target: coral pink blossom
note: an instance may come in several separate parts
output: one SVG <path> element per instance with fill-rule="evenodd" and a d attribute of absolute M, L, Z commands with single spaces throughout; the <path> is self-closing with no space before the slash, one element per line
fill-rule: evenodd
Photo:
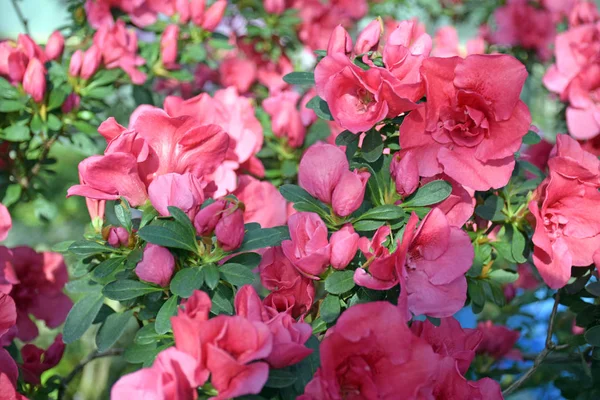
<path fill-rule="evenodd" d="M 312 280 L 301 275 L 284 254 L 280 247 L 274 247 L 267 250 L 263 255 L 261 262 L 258 267 L 262 285 L 272 292 L 264 299 L 264 303 L 268 308 L 281 312 L 287 312 L 295 318 L 302 316 L 311 308 L 315 297 L 315 289 Z"/>
<path fill-rule="evenodd" d="M 493 43 L 508 46 L 522 46 L 523 48 L 535 50 L 538 56 L 543 60 L 547 60 L 551 55 L 550 46 L 555 38 L 556 30 L 552 13 L 546 10 L 535 7 L 529 4 L 527 0 L 509 0 L 505 6 L 500 7 L 495 10 L 494 14 L 497 30 L 490 35 L 490 41 Z"/>
<path fill-rule="evenodd" d="M 8 295 L 0 292 L 0 338 L 15 326 L 17 318 L 16 306 L 13 299 Z"/>
<path fill-rule="evenodd" d="M 365 237 L 359 238 L 359 248 L 367 260 L 367 261 L 362 267 L 355 270 L 354 281 L 358 285 L 377 290 L 385 290 L 390 289 L 398 284 L 398 279 L 395 269 L 395 254 L 390 252 L 388 248 L 384 245 L 391 233 L 389 226 L 382 226 L 376 232 L 371 240 Z M 368 265 L 368 273 L 365 266 Z"/>
<path fill-rule="evenodd" d="M 407 224 L 397 258 L 398 273 L 404 275 L 405 284 L 401 289 L 406 291 L 409 311 L 416 315 L 424 314 L 434 317 L 447 317 L 452 315 L 462 308 L 466 300 L 467 283 L 464 275 L 473 263 L 474 251 L 468 234 L 457 227 L 451 226 L 443 212 L 435 207 L 423 220 L 419 228 L 415 230 L 418 220 L 416 213 L 412 215 Z"/>
<path fill-rule="evenodd" d="M 150 201 L 154 207 L 162 216 L 166 216 L 170 215 L 168 207 L 173 206 L 182 210 L 193 220 L 201 205 L 205 201 L 204 190 L 206 184 L 197 177 L 188 172 L 183 174 L 169 173 L 156 177 L 150 184 L 148 188 L 148 194 Z"/>
<path fill-rule="evenodd" d="M 19 372 L 17 365 L 7 350 L 0 347 L 0 389 L 2 392 L 3 399 L 12 400 L 27 400 L 27 398 L 18 393 L 16 389 Z"/>
<path fill-rule="evenodd" d="M 148 198 L 147 187 L 156 177 L 168 173 L 176 173 L 183 174 L 187 172 L 201 179 L 213 172 L 224 161 L 230 137 L 217 125 L 203 125 L 191 117 L 170 118 L 163 110 L 151 108 L 139 110 L 133 117 L 128 130 L 109 119 L 98 129 L 109 141 L 104 156 L 91 156 L 78 165 L 82 184 L 71 187 L 68 191 L 68 196 L 78 195 L 97 200 L 115 200 L 122 196 L 126 198 L 132 206 L 142 205 Z"/>
<path fill-rule="evenodd" d="M 210 303 L 210 299 L 205 295 L 199 296 L 197 290 L 184 305 L 184 310 L 179 312 L 177 316 L 172 318 L 173 329 L 175 337 L 176 347 L 194 357 L 198 366 L 196 370 L 190 369 L 196 376 L 210 374 L 212 384 L 219 393 L 215 399 L 223 400 L 247 394 L 256 394 L 260 392 L 268 377 L 269 368 L 267 363 L 258 360 L 267 358 L 271 353 L 273 346 L 273 337 L 267 325 L 257 320 L 252 320 L 239 316 L 232 316 L 220 315 L 211 319 L 207 319 Z"/>
<path fill-rule="evenodd" d="M 217 242 L 222 249 L 226 251 L 232 251 L 238 248 L 242 243 L 244 236 L 244 231 L 245 233 L 243 210 L 235 205 L 231 204 L 223 212 L 220 219 L 215 226 L 215 233 L 217 240 Z"/>
<path fill-rule="evenodd" d="M 301 400 L 337 400 L 345 398 L 348 393 L 354 398 L 375 399 L 410 399 L 419 398 L 419 393 L 430 386 L 435 377 L 439 358 L 424 340 L 412 334 L 403 317 L 396 307 L 387 302 L 372 302 L 353 306 L 344 312 L 322 341 L 320 347 L 321 364 L 314 377 L 307 385 Z"/>
<path fill-rule="evenodd" d="M 145 60 L 136 54 L 138 47 L 137 38 L 134 30 L 127 30 L 123 21 L 119 20 L 114 26 L 110 27 L 105 25 L 101 27 L 94 36 L 94 46 L 96 46 L 101 54 L 104 64 L 108 69 L 121 68 L 129 75 L 133 83 L 137 85 L 144 84 L 147 75 L 136 68 L 145 64 Z"/>
<path fill-rule="evenodd" d="M 298 15 L 302 21 L 299 30 L 298 36 L 303 43 L 312 50 L 327 49 L 328 40 L 334 29 L 340 24 L 347 28 L 366 15 L 368 11 L 368 3 L 364 0 L 329 0 L 325 1 L 315 0 L 293 0 L 294 8 L 299 10 Z"/>
<path fill-rule="evenodd" d="M 519 98 L 527 73 L 523 65 L 511 56 L 503 55 L 475 55 L 465 58 L 430 58 L 425 60 L 421 69 L 427 88 L 427 104 L 408 114 L 400 129 L 401 156 L 413 153 L 418 163 L 420 176 L 430 177 L 443 172 L 464 186 L 477 190 L 504 187 L 510 178 L 515 163 L 514 154 L 521 146 L 522 138 L 528 131 L 531 121 L 528 108 Z"/>
<path fill-rule="evenodd" d="M 47 56 L 40 46 L 35 43 L 28 35 L 19 34 L 16 43 L 8 41 L 0 42 L 0 76 L 5 78 L 14 84 L 22 83 L 26 70 L 32 59 L 37 59 L 42 66 L 47 60 Z"/>
<path fill-rule="evenodd" d="M 85 9 L 88 21 L 93 28 L 100 29 L 105 26 L 113 26 L 114 22 L 111 11 L 117 9 L 129 15 L 133 23 L 141 28 L 152 24 L 157 20 L 158 12 L 170 16 L 175 12 L 173 1 L 138 0 L 134 1 L 128 0 L 87 0 L 85 4 Z"/>
<path fill-rule="evenodd" d="M 173 347 L 160 352 L 150 368 L 144 368 L 130 374 L 125 375 L 118 380 L 111 389 L 111 398 L 116 400 L 140 398 L 172 400 L 197 400 L 197 387 L 203 384 L 206 380 L 197 380 L 193 372 L 197 361 L 190 355 Z"/>
<path fill-rule="evenodd" d="M 594 211 L 600 203 L 598 161 L 593 155 L 582 150 L 577 142 L 565 135 L 559 135 L 556 148 L 549 162 L 550 173 L 535 191 L 533 198 L 529 205 L 534 232 L 533 238 L 534 248 L 533 257 L 534 263 L 547 285 L 556 289 L 566 285 L 571 275 L 571 266 L 588 266 L 598 259 L 597 254 L 600 247 L 600 220 Z"/>
<path fill-rule="evenodd" d="M 442 174 L 429 178 L 423 178 L 420 184 L 425 185 L 435 180 L 443 180 L 451 184 L 452 190 L 448 198 L 434 205 L 439 208 L 446 216 L 450 225 L 461 228 L 473 215 L 476 201 L 474 197 L 475 191 L 458 183 L 453 179 L 443 174 Z"/>
<path fill-rule="evenodd" d="M 166 97 L 164 105 L 165 111 L 173 117 L 186 115 L 192 117 L 204 125 L 213 124 L 222 128 L 229 136 L 229 146 L 226 157 L 226 163 L 221 164 L 213 177 L 218 187 L 215 197 L 221 196 L 235 190 L 237 186 L 236 172 L 242 164 L 246 163 L 260 151 L 263 143 L 263 132 L 261 124 L 254 115 L 254 108 L 249 98 L 241 97 L 233 87 L 216 91 L 213 98 L 206 94 L 202 94 L 187 100 L 172 96 Z M 223 177 L 231 174 L 231 181 L 228 185 L 224 183 Z"/>
<path fill-rule="evenodd" d="M 316 213 L 308 212 L 299 212 L 289 217 L 288 224 L 291 240 L 286 240 L 281 243 L 281 246 L 285 255 L 298 270 L 302 274 L 312 279 L 318 279 L 318 275 L 322 274 L 326 269 L 330 262 L 331 246 L 328 241 L 328 231 L 326 225 Z"/>
<path fill-rule="evenodd" d="M 482 37 L 478 37 L 468 40 L 464 46 L 460 45 L 458 33 L 455 27 L 451 26 L 446 26 L 437 30 L 433 40 L 433 48 L 431 52 L 431 56 L 438 57 L 451 57 L 456 56 L 465 57 L 472 54 L 481 54 L 485 53 L 485 43 Z"/>
<path fill-rule="evenodd" d="M 6 206 L 0 203 L 0 241 L 5 240 L 9 232 L 12 227 L 12 220 L 9 212 Z"/>
<path fill-rule="evenodd" d="M 501 325 L 494 325 L 491 320 L 478 323 L 477 329 L 482 333 L 482 340 L 477 349 L 477 354 L 486 354 L 496 359 L 508 358 L 517 360 L 522 359 L 521 353 L 516 349 L 514 347 L 520 336 L 520 332 L 513 330 Z"/>
<path fill-rule="evenodd" d="M 269 97 L 263 101 L 263 106 L 265 110 L 270 116 L 272 120 L 272 130 L 276 137 L 286 137 L 290 146 L 294 148 L 302 147 L 306 133 L 306 129 L 303 124 L 300 111 L 297 106 L 300 96 L 298 93 L 290 91 L 283 91 L 275 95 Z"/>
<path fill-rule="evenodd" d="M 175 268 L 175 261 L 174 257 L 169 250 L 163 247 L 148 243 L 144 249 L 142 259 L 137 265 L 135 269 L 136 275 L 142 280 L 156 284 L 160 286 L 167 286 L 169 283 Z"/>
<path fill-rule="evenodd" d="M 443 318 L 439 327 L 435 327 L 430 321 L 415 321 L 411 327 L 414 334 L 426 340 L 433 348 L 436 354 L 440 357 L 436 365 L 436 376 L 432 384 L 424 393 L 428 393 L 429 398 L 443 399 L 503 400 L 499 383 L 489 378 L 484 378 L 478 381 L 469 381 L 464 377 L 475 354 L 475 350 L 481 341 L 482 335 L 478 330 L 470 329 L 462 329 L 459 323 L 453 318 Z"/>
<path fill-rule="evenodd" d="M 129 242 L 130 234 L 125 228 L 121 227 L 112 227 L 108 229 L 108 234 L 106 238 L 107 242 L 113 247 L 117 248 L 121 246 L 128 246 Z"/>
<path fill-rule="evenodd" d="M 277 226 L 285 225 L 287 220 L 287 205 L 286 201 L 274 185 L 267 181 L 260 181 L 248 175 L 243 175 L 239 177 L 238 186 L 234 194 L 240 201 L 244 203 L 244 221 L 247 223 L 255 222 L 260 224 L 262 228 L 269 228 Z"/>
<path fill-rule="evenodd" d="M 237 293 L 235 299 L 235 307 L 237 315 L 256 321 L 264 322 L 269 328 L 273 336 L 273 350 L 266 360 L 273 368 L 283 368 L 295 364 L 299 362 L 312 353 L 311 349 L 307 348 L 304 344 L 308 340 L 312 333 L 312 328 L 309 324 L 301 322 L 296 322 L 287 312 L 276 312 L 269 308 L 264 307 L 258 295 L 253 287 L 249 285 L 244 285 Z"/>

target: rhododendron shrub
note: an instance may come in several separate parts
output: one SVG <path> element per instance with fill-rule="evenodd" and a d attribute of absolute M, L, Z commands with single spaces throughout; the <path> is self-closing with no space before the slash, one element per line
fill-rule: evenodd
<path fill-rule="evenodd" d="M 0 44 L 0 183 L 0 238 L 6 245 L 0 247 L 0 398 L 21 399 L 108 397 L 115 399 L 270 399 L 274 400 L 411 399 L 508 399 L 517 391 L 535 389 L 533 397 L 579 399 L 600 397 L 598 349 L 600 345 L 599 286 L 596 264 L 600 262 L 600 167 L 596 108 L 598 12 L 592 2 L 543 0 L 414 2 L 429 18 L 395 19 L 393 10 L 412 16 L 412 9 L 391 2 L 287 0 L 242 1 L 206 0 L 70 0 L 71 29 L 53 33 L 43 47 L 24 34 Z M 29 218 L 25 202 L 47 207 L 52 193 L 55 145 L 84 150 L 64 193 L 73 209 L 85 206 L 91 220 L 82 236 L 77 231 L 64 243 L 50 235 L 33 247 L 22 245 Z M 90 368 L 112 368 L 92 385 L 97 393 L 84 392 Z M 563 129 L 559 135 L 539 127 L 549 112 Z M 42 220 L 52 220 L 52 214 L 40 206 Z"/>

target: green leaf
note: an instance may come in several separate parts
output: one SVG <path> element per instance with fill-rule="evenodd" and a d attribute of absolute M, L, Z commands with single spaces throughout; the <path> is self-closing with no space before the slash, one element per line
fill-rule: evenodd
<path fill-rule="evenodd" d="M 94 269 L 93 274 L 94 278 L 104 278 L 110 275 L 118 269 L 125 261 L 125 257 L 113 257 L 115 258 L 110 258 L 102 262 Z"/>
<path fill-rule="evenodd" d="M 304 389 L 310 380 L 312 379 L 320 364 L 320 354 L 319 350 L 320 342 L 314 335 L 312 335 L 304 345 L 314 351 L 312 353 L 300 362 L 290 367 L 297 379 L 294 385 L 295 392 L 299 394 L 304 393 Z M 290 397 L 283 397 L 286 398 L 295 398 L 295 396 Z"/>
<path fill-rule="evenodd" d="M 223 265 L 219 269 L 220 273 L 224 280 L 236 286 L 242 286 L 246 284 L 252 284 L 254 280 L 255 276 L 252 271 L 243 265 L 234 263 L 228 263 Z"/>
<path fill-rule="evenodd" d="M 202 267 L 204 273 L 204 281 L 211 290 L 216 288 L 219 282 L 220 274 L 218 268 L 213 264 L 208 264 Z"/>
<path fill-rule="evenodd" d="M 299 85 L 307 85 L 311 86 L 315 84 L 314 73 L 310 72 L 293 72 L 284 76 L 283 79 L 286 83 L 290 84 Z"/>
<path fill-rule="evenodd" d="M 600 347 L 600 325 L 597 325 L 585 331 L 584 335 L 586 342 L 594 346 L 599 347 Z"/>
<path fill-rule="evenodd" d="M 137 105 L 146 104 L 154 105 L 152 93 L 148 88 L 144 86 L 134 85 L 133 88 L 133 96 L 135 101 Z"/>
<path fill-rule="evenodd" d="M 0 77 L 0 97 L 7 99 L 10 99 L 19 97 L 19 93 L 17 88 L 9 83 L 6 79 Z"/>
<path fill-rule="evenodd" d="M 384 145 L 383 140 L 381 134 L 375 131 L 367 133 L 363 141 L 361 149 L 362 157 L 368 162 L 372 163 L 378 160 L 383 154 L 383 149 Z"/>
<path fill-rule="evenodd" d="M 159 334 L 164 334 L 171 330 L 171 317 L 175 315 L 177 311 L 178 303 L 178 295 L 173 295 L 163 304 L 158 313 L 156 318 L 155 325 L 156 332 Z"/>
<path fill-rule="evenodd" d="M 103 100 L 110 96 L 114 91 L 114 87 L 110 86 L 102 86 L 98 87 L 92 87 L 91 89 L 87 88 L 82 91 L 82 96 L 89 98 Z"/>
<path fill-rule="evenodd" d="M 498 196 L 492 195 L 485 199 L 484 204 L 476 207 L 475 212 L 476 215 L 486 220 L 491 221 L 504 221 L 505 216 L 502 212 L 504 205 L 504 200 Z"/>
<path fill-rule="evenodd" d="M 188 267 L 177 272 L 171 281 L 170 286 L 171 292 L 182 298 L 187 298 L 191 296 L 194 290 L 201 288 L 204 282 L 204 272 L 202 268 L 198 267 Z"/>
<path fill-rule="evenodd" d="M 71 123 L 78 131 L 88 135 L 96 135 L 97 131 L 97 127 L 94 126 L 87 122 L 79 120 L 78 120 Z"/>
<path fill-rule="evenodd" d="M 9 207 L 17 202 L 20 198 L 22 193 L 22 186 L 16 183 L 15 184 L 11 184 L 6 187 L 4 198 L 0 202 L 7 207 Z"/>
<path fill-rule="evenodd" d="M 155 322 L 150 322 L 138 330 L 136 334 L 133 342 L 140 345 L 144 345 L 152 343 L 156 343 L 161 335 L 156 332 L 155 327 Z"/>
<path fill-rule="evenodd" d="M 194 238 L 195 243 L 196 231 L 190 219 L 187 214 L 177 207 L 171 206 L 167 206 L 168 210 L 171 216 L 183 227 L 187 230 L 187 235 Z"/>
<path fill-rule="evenodd" d="M 103 304 L 96 316 L 92 324 L 96 324 L 103 323 L 110 315 L 115 314 L 115 311 L 110 307 L 105 304 Z"/>
<path fill-rule="evenodd" d="M 355 285 L 353 277 L 354 277 L 354 271 L 350 270 L 346 270 L 344 271 L 336 271 L 329 275 L 325 281 L 325 289 L 328 293 L 335 294 L 342 294 L 347 292 L 352 289 Z"/>
<path fill-rule="evenodd" d="M 309 128 L 305 138 L 304 145 L 305 148 L 309 147 L 315 143 L 319 141 L 326 141 L 331 134 L 331 130 L 327 122 L 321 119 L 317 119 Z"/>
<path fill-rule="evenodd" d="M 260 249 L 267 247 L 279 246 L 283 240 L 289 239 L 289 231 L 287 226 L 279 226 L 279 227 L 260 229 L 258 229 L 246 232 L 243 243 L 237 252 L 245 252 L 253 250 Z"/>
<path fill-rule="evenodd" d="M 268 379 L 265 386 L 271 388 L 284 388 L 292 385 L 296 382 L 297 378 L 292 372 L 286 370 L 280 369 L 270 369 Z"/>
<path fill-rule="evenodd" d="M 518 279 L 519 275 L 518 273 L 512 271 L 504 270 L 498 269 L 500 270 L 494 270 L 489 273 L 489 278 L 494 281 L 502 285 L 515 282 Z"/>
<path fill-rule="evenodd" d="M 225 314 L 232 315 L 234 310 L 231 300 L 233 297 L 233 291 L 229 287 L 222 284 L 218 284 L 212 298 L 212 303 L 211 312 L 217 315 L 221 314 Z"/>
<path fill-rule="evenodd" d="M 401 207 L 394 205 L 383 205 L 368 210 L 368 211 L 358 217 L 356 220 L 380 220 L 389 221 L 405 217 L 405 210 Z"/>
<path fill-rule="evenodd" d="M 105 286 L 102 292 L 109 299 L 120 301 L 129 300 L 149 293 L 162 291 L 162 288 L 156 287 L 142 282 L 126 279 L 113 282 Z"/>
<path fill-rule="evenodd" d="M 446 199 L 450 195 L 452 188 L 450 184 L 443 180 L 435 180 L 419 188 L 417 192 L 408 198 L 402 205 L 404 206 L 417 207 L 421 207 L 436 204 Z"/>
<path fill-rule="evenodd" d="M 19 111 L 23 110 L 27 107 L 26 106 L 22 101 L 15 100 L 1 99 L 0 97 L 0 112 L 6 113 Z"/>
<path fill-rule="evenodd" d="M 63 341 L 68 344 L 78 340 L 87 330 L 91 325 L 103 304 L 104 298 L 100 293 L 96 292 L 85 296 L 76 303 L 74 305 L 67 316 L 63 330 Z"/>
<path fill-rule="evenodd" d="M 98 332 L 96 336 L 96 345 L 99 352 L 104 352 L 113 346 L 121 336 L 127 327 L 127 323 L 133 315 L 133 309 L 122 313 L 114 313 L 108 316 Z"/>
<path fill-rule="evenodd" d="M 155 342 L 145 344 L 134 344 L 126 348 L 124 355 L 124 359 L 129 363 L 136 364 L 145 362 L 150 359 L 154 358 L 158 352 L 157 343 Z"/>
<path fill-rule="evenodd" d="M 75 242 L 70 246 L 68 250 L 72 253 L 79 257 L 86 257 L 92 255 L 103 253 L 114 252 L 115 249 L 106 245 L 91 241 L 84 240 Z"/>
<path fill-rule="evenodd" d="M 315 114 L 320 118 L 327 121 L 332 121 L 334 120 L 332 116 L 328 105 L 326 101 L 317 96 L 315 96 L 306 104 L 306 108 L 314 110 Z"/>
<path fill-rule="evenodd" d="M 320 306 L 320 313 L 321 317 L 324 321 L 328 323 L 332 323 L 336 320 L 339 315 L 341 311 L 340 300 L 337 296 L 327 295 L 323 301 Z"/>
<path fill-rule="evenodd" d="M 530 130 L 523 138 L 523 143 L 529 145 L 534 145 L 540 143 L 542 139 L 539 134 L 535 132 Z"/>
<path fill-rule="evenodd" d="M 508 229 L 511 235 L 511 249 L 514 260 L 518 263 L 524 263 L 528 260 L 524 257 L 523 253 L 525 249 L 526 243 L 526 239 L 523 233 L 512 225 L 508 227 Z"/>
<path fill-rule="evenodd" d="M 342 132 L 336 137 L 335 142 L 337 146 L 347 146 L 352 143 L 360 141 L 359 140 L 360 135 L 355 134 L 347 130 L 346 130 Z"/>
<path fill-rule="evenodd" d="M 187 228 L 176 221 L 164 220 L 157 220 L 151 225 L 145 226 L 138 231 L 139 237 L 148 242 L 165 247 L 177 248 L 197 253 L 197 244 L 195 236 L 191 236 Z"/>
<path fill-rule="evenodd" d="M 63 125 L 62 120 L 58 118 L 55 114 L 48 114 L 47 125 L 49 130 L 51 131 L 58 132 L 62 126 Z"/>
<path fill-rule="evenodd" d="M 75 243 L 74 242 L 73 240 L 69 240 L 67 241 L 59 242 L 52 246 L 51 250 L 54 252 L 62 253 L 66 253 L 68 250 L 71 244 Z"/>
<path fill-rule="evenodd" d="M 371 220 L 359 220 L 361 221 L 354 222 L 353 225 L 355 229 L 356 230 L 362 232 L 368 232 L 377 230 L 377 229 L 382 226 L 387 222 L 385 221 L 380 221 L 382 220 L 377 221 Z"/>
<path fill-rule="evenodd" d="M 124 227 L 131 234 L 132 228 L 132 220 L 130 206 L 128 202 L 125 198 L 121 198 L 121 202 L 119 204 L 115 204 L 114 210 L 117 218 L 122 227 Z"/>
<path fill-rule="evenodd" d="M 585 287 L 586 291 L 596 297 L 600 297 L 600 282 L 592 282 Z"/>
<path fill-rule="evenodd" d="M 61 106 L 72 91 L 71 85 L 62 85 L 55 88 L 50 92 L 48 103 L 48 111 L 51 111 Z"/>
<path fill-rule="evenodd" d="M 475 280 L 469 279 L 468 282 L 468 293 L 469 297 L 473 303 L 482 306 L 485 304 L 485 295 L 483 292 L 483 287 L 479 284 L 479 280 Z"/>
<path fill-rule="evenodd" d="M 327 215 L 328 213 L 326 206 L 318 200 L 314 198 L 305 190 L 299 186 L 290 184 L 286 184 L 279 188 L 280 192 L 285 199 L 294 204 L 294 208 L 299 211 L 314 212 L 321 215 Z"/>
<path fill-rule="evenodd" d="M 260 264 L 261 260 L 261 255 L 253 252 L 247 252 L 249 253 L 244 253 L 233 257 L 228 260 L 229 263 L 234 263 L 241 264 L 250 269 L 254 269 Z"/>
<path fill-rule="evenodd" d="M 27 126 L 19 125 L 12 125 L 5 128 L 0 131 L 0 139 L 12 142 L 20 142 L 29 140 L 31 137 L 30 131 Z"/>

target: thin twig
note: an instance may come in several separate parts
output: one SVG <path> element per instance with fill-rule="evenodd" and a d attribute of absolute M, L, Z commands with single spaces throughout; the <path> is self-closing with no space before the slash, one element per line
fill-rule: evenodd
<path fill-rule="evenodd" d="M 28 20 L 25 18 L 21 10 L 19 5 L 16 0 L 11 0 L 11 2 L 19 19 L 23 26 L 26 34 L 30 35 Z"/>
<path fill-rule="evenodd" d="M 530 377 L 534 374 L 537 369 L 543 362 L 549 354 L 556 350 L 560 350 L 569 347 L 569 344 L 557 345 L 552 341 L 552 335 L 556 316 L 560 298 L 559 292 L 557 292 L 555 296 L 555 300 L 550 317 L 545 344 L 545 348 L 535 357 L 533 365 L 517 380 L 501 393 L 504 397 L 512 393 L 516 390 Z"/>
<path fill-rule="evenodd" d="M 63 399 L 64 395 L 69 383 L 83 370 L 88 363 L 96 359 L 106 357 L 123 355 L 125 349 L 110 349 L 105 352 L 101 353 L 95 352 L 91 353 L 88 357 L 78 364 L 66 377 L 62 379 L 61 384 L 59 388 L 58 395 L 58 400 Z"/>

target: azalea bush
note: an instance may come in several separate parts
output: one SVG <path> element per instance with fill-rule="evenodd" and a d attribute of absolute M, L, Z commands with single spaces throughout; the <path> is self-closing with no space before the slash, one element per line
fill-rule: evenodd
<path fill-rule="evenodd" d="M 597 90 L 600 83 L 600 14 L 593 1 L 414 1 L 274 0 L 255 1 L 197 0 L 69 0 L 70 22 L 39 45 L 26 33 L 0 43 L 0 240 L 11 240 L 14 230 L 25 230 L 19 218 L 31 209 L 38 224 L 53 225 L 67 201 L 87 209 L 90 219 L 82 235 L 74 231 L 66 242 L 50 236 L 34 246 L 0 246 L 0 399 L 99 398 L 329 400 L 354 399 L 472 399 L 537 398 L 594 399 L 600 397 L 600 285 L 595 267 L 600 261 L 600 145 Z M 82 161 L 68 166 L 60 154 L 77 153 Z M 77 171 L 66 178 L 61 168 Z"/>

